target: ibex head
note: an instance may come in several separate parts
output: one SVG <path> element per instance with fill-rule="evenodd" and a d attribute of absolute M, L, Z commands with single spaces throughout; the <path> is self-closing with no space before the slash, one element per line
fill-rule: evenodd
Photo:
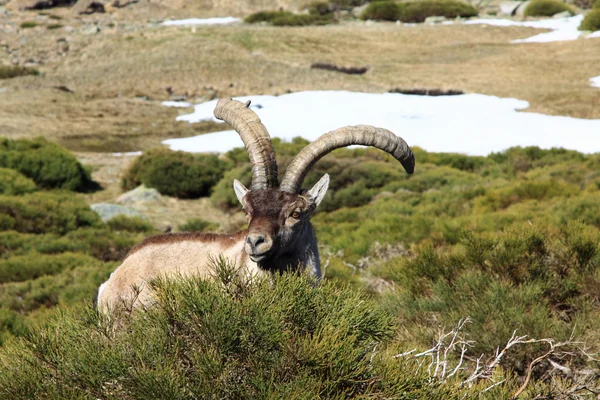
<path fill-rule="evenodd" d="M 316 240 L 309 220 L 315 209 L 324 198 L 329 182 L 329 175 L 325 175 L 309 190 L 302 189 L 301 185 L 310 168 L 321 158 L 335 149 L 352 145 L 372 146 L 392 154 L 403 166 L 408 173 L 414 172 L 414 155 L 405 141 L 387 130 L 370 126 L 350 126 L 327 133 L 305 147 L 294 159 L 287 170 L 280 186 L 278 182 L 278 171 L 274 149 L 269 134 L 257 115 L 249 107 L 250 102 L 243 103 L 229 99 L 220 99 L 217 104 L 214 113 L 216 117 L 230 124 L 239 134 L 247 149 L 252 167 L 252 183 L 249 190 L 238 181 L 234 180 L 234 191 L 249 219 L 249 227 L 245 242 L 245 250 L 252 260 L 263 266 L 276 269 L 286 268 L 283 263 L 296 262 L 309 247 L 316 247 Z M 316 257 L 318 266 L 318 253 L 304 257 Z"/>

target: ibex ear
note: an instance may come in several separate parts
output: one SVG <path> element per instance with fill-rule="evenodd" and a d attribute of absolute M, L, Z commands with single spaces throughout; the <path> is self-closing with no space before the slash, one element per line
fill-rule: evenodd
<path fill-rule="evenodd" d="M 319 205 L 323 199 L 327 191 L 330 179 L 328 174 L 325 174 L 308 192 L 308 194 L 314 203 L 315 207 Z"/>
<path fill-rule="evenodd" d="M 244 202 L 243 198 L 249 191 L 241 182 L 235 179 L 234 178 L 233 186 L 236 196 L 241 205 L 244 206 Z"/>

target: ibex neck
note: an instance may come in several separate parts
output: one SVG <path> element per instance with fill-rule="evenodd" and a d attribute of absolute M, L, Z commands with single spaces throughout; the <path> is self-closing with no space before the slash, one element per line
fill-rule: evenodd
<path fill-rule="evenodd" d="M 295 246 L 289 249 L 284 253 L 275 256 L 271 259 L 259 263 L 259 267 L 266 270 L 282 272 L 288 270 L 295 270 L 299 268 L 302 271 L 308 271 L 309 275 L 321 278 L 320 265 L 320 261 L 316 237 L 313 227 L 309 221 L 295 242 Z"/>

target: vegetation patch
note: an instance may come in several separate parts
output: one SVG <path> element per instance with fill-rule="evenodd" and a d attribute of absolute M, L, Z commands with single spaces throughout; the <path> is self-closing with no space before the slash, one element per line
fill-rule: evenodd
<path fill-rule="evenodd" d="M 0 138 L 0 167 L 14 169 L 34 181 L 40 188 L 49 189 L 64 189 L 78 191 L 88 191 L 97 189 L 98 185 L 92 181 L 90 174 L 73 155 L 61 147 L 42 138 L 30 140 L 13 140 Z"/>
<path fill-rule="evenodd" d="M 19 66 L 10 66 L 0 65 L 0 79 L 7 79 L 21 76 L 34 75 L 36 76 L 39 75 L 39 71 L 35 69 Z"/>
<path fill-rule="evenodd" d="M 131 190 L 141 184 L 157 189 L 161 194 L 181 198 L 196 198 L 210 195 L 212 188 L 223 176 L 226 170 L 231 167 L 231 163 L 221 160 L 217 155 L 198 155 L 182 152 L 175 152 L 170 150 L 160 149 L 145 153 L 135 161 L 122 179 L 122 190 Z"/>
<path fill-rule="evenodd" d="M 85 201 L 67 192 L 39 192 L 26 194 L 22 196 L 0 196 L 0 230 L 12 230 L 23 233 L 33 233 L 37 234 L 48 233 L 64 234 L 85 227 L 98 227 L 102 224 L 99 216 L 91 210 Z"/>
<path fill-rule="evenodd" d="M 368 67 L 341 67 L 334 64 L 324 63 L 311 63 L 311 69 L 320 69 L 338 72 L 353 75 L 361 75 L 367 72 Z"/>
<path fill-rule="evenodd" d="M 39 25 L 37 22 L 33 21 L 22 21 L 19 26 L 23 29 L 29 29 L 37 27 Z"/>
<path fill-rule="evenodd" d="M 452 18 L 461 17 L 466 18 L 478 15 L 478 10 L 469 4 L 458 1 L 449 0 L 445 1 L 429 0 L 424 1 L 400 3 L 392 1 L 382 1 L 372 2 L 361 15 L 361 19 L 365 20 L 370 19 L 374 20 L 393 21 L 400 21 L 408 23 L 417 23 L 424 22 L 427 17 L 434 16 L 443 16 L 447 18 Z"/>
<path fill-rule="evenodd" d="M 443 16 L 447 18 L 470 18 L 478 15 L 478 10 L 470 4 L 458 1 L 446 0 L 448 1 L 427 0 L 415 2 L 398 3 L 399 12 L 398 13 L 398 19 L 403 22 L 410 23 L 417 23 L 424 22 L 427 17 L 434 16 Z"/>
<path fill-rule="evenodd" d="M 262 11 L 250 15 L 243 20 L 247 23 L 269 23 L 274 26 L 298 26 L 321 25 L 330 24 L 336 22 L 335 21 L 330 13 L 322 15 L 317 13 L 303 14 L 296 14 L 286 11 Z"/>
<path fill-rule="evenodd" d="M 596 31 L 600 30 L 600 8 L 594 8 L 587 13 L 579 26 L 579 30 Z"/>
<path fill-rule="evenodd" d="M 202 219 L 197 218 L 195 219 L 191 219 L 186 222 L 178 227 L 178 230 L 184 232 L 204 232 L 213 231 L 218 228 L 218 225 Z"/>
<path fill-rule="evenodd" d="M 367 8 L 363 12 L 359 17 L 363 20 L 372 20 L 391 21 L 395 21 L 399 20 L 399 7 L 397 3 L 393 1 L 378 1 L 376 2 L 371 2 Z"/>
<path fill-rule="evenodd" d="M 0 168 L 0 195 L 22 195 L 22 194 L 34 192 L 37 188 L 34 182 L 30 179 L 14 170 L 5 168 Z"/>
<path fill-rule="evenodd" d="M 563 2 L 558 0 L 532 0 L 529 4 L 524 11 L 524 16 L 550 16 L 566 11 L 571 12 L 569 13 L 574 14 L 574 10 L 570 6 Z"/>
<path fill-rule="evenodd" d="M 447 90 L 441 89 L 409 89 L 396 88 L 389 90 L 389 93 L 397 93 L 409 95 L 430 96 L 449 96 L 462 95 L 466 93 L 462 92 L 464 91 L 451 89 Z"/>

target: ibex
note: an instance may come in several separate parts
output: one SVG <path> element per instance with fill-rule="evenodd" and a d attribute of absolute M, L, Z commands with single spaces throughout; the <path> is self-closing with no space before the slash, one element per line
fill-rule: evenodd
<path fill-rule="evenodd" d="M 280 186 L 274 149 L 269 134 L 259 118 L 246 104 L 230 99 L 220 99 L 217 104 L 214 113 L 215 117 L 229 123 L 239 134 L 248 152 L 252 168 L 252 181 L 250 190 L 235 179 L 232 185 L 237 197 L 249 219 L 248 229 L 232 234 L 179 233 L 164 234 L 150 237 L 134 247 L 123 262 L 99 289 L 98 298 L 99 309 L 106 312 L 124 304 L 134 308 L 152 303 L 151 292 L 143 287 L 147 281 L 156 277 L 176 274 L 210 276 L 209 260 L 220 255 L 250 273 L 261 273 L 289 270 L 305 270 L 320 279 L 320 261 L 315 233 L 309 220 L 315 209 L 323 199 L 329 184 L 329 175 L 325 175 L 309 190 L 300 189 L 306 174 L 317 161 L 335 149 L 352 145 L 374 146 L 393 155 L 410 175 L 414 170 L 414 155 L 404 140 L 387 130 L 368 126 L 349 126 L 325 134 L 302 149 L 289 166 Z"/>

